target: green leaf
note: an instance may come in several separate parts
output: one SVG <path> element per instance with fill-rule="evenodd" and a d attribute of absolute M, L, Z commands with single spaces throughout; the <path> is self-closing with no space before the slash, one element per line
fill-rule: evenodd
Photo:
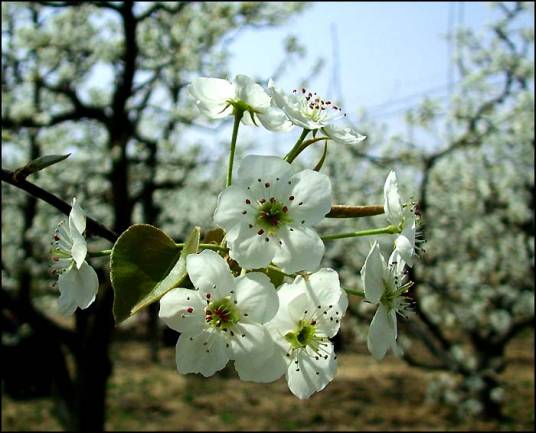
<path fill-rule="evenodd" d="M 121 322 L 145 307 L 159 300 L 165 293 L 181 284 L 187 278 L 186 265 L 186 255 L 197 252 L 200 236 L 200 227 L 195 227 L 187 239 L 183 248 L 179 248 L 171 238 L 158 228 L 145 224 L 137 224 L 128 228 L 117 240 L 113 247 L 110 259 L 111 267 L 111 280 L 114 291 L 114 299 L 113 312 L 116 324 Z"/>
<path fill-rule="evenodd" d="M 14 175 L 16 179 L 21 180 L 25 178 L 31 174 L 64 160 L 70 156 L 70 153 L 65 155 L 45 155 L 35 159 L 30 162 L 24 166 L 19 168 L 14 171 Z"/>

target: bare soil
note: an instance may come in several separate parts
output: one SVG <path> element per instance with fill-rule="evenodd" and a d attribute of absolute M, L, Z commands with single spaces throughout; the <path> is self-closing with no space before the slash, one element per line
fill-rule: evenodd
<path fill-rule="evenodd" d="M 359 353 L 343 353 L 339 355 L 339 369 L 335 379 L 325 390 L 302 402 L 291 394 L 283 378 L 271 384 L 256 384 L 239 381 L 231 366 L 215 376 L 207 379 L 197 375 L 182 376 L 176 372 L 173 347 L 160 349 L 160 365 L 149 362 L 148 343 L 136 341 L 118 341 L 113 344 L 112 353 L 115 363 L 113 375 L 109 384 L 109 406 L 107 430 L 153 431 L 158 430 L 236 431 L 247 430 L 383 430 L 409 431 L 469 430 L 476 431 L 503 430 L 534 431 L 534 341 L 531 333 L 513 341 L 508 350 L 509 366 L 503 374 L 505 382 L 505 411 L 507 418 L 501 421 L 457 418 L 449 408 L 424 402 L 427 382 L 436 374 L 411 367 L 390 355 L 380 364 L 367 354 L 363 347 L 358 347 Z M 51 414 L 53 405 L 51 400 L 15 401 L 4 395 L 2 399 L 2 430 L 60 431 L 62 427 Z"/>

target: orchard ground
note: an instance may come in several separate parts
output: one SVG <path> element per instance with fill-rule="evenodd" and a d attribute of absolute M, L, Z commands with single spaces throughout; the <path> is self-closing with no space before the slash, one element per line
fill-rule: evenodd
<path fill-rule="evenodd" d="M 208 431 L 259 430 L 522 430 L 532 431 L 534 425 L 534 338 L 532 330 L 516 338 L 508 348 L 508 367 L 503 374 L 505 381 L 505 419 L 501 421 L 486 421 L 479 419 L 458 419 L 447 407 L 425 403 L 426 384 L 436 372 L 427 372 L 409 366 L 390 355 L 380 364 L 367 354 L 364 344 L 351 343 L 353 350 L 339 354 L 339 368 L 335 380 L 323 391 L 304 401 L 300 401 L 291 394 L 283 378 L 272 384 L 256 384 L 238 381 L 233 369 L 229 367 L 215 376 L 207 379 L 197 375 L 180 376 L 175 370 L 174 347 L 160 348 L 160 364 L 149 362 L 148 344 L 130 331 L 119 335 L 111 349 L 115 362 L 113 375 L 109 383 L 107 430 L 155 431 L 160 430 L 204 430 Z M 2 430 L 20 430 L 59 431 L 62 427 L 51 414 L 53 407 L 51 399 L 38 399 L 30 401 L 16 401 L 3 394 L 2 403 Z"/>

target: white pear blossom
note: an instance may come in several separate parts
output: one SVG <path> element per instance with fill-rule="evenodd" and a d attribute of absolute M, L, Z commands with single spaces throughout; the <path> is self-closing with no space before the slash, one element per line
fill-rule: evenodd
<path fill-rule="evenodd" d="M 85 309 L 94 302 L 99 284 L 96 272 L 85 260 L 87 253 L 87 244 L 83 234 L 86 227 L 86 220 L 83 210 L 73 197 L 71 211 L 67 222 L 62 220 L 55 231 L 52 253 L 52 269 L 54 273 L 59 274 L 58 281 L 60 296 L 58 301 L 60 312 L 65 315 L 73 314 L 77 307 Z"/>
<path fill-rule="evenodd" d="M 201 77 L 195 78 L 188 86 L 189 92 L 194 99 L 199 110 L 208 117 L 214 119 L 233 115 L 235 107 L 244 111 L 242 123 L 249 125 L 259 122 L 268 130 L 277 132 L 290 130 L 293 126 L 283 111 L 271 104 L 271 98 L 261 86 L 245 75 L 237 75 L 234 82 L 230 82 L 224 79 Z"/>
<path fill-rule="evenodd" d="M 333 269 L 323 268 L 307 277 L 297 276 L 293 283 L 285 283 L 278 289 L 279 309 L 275 317 L 267 325 L 277 346 L 275 353 L 261 365 L 252 364 L 248 367 L 250 376 L 256 371 L 262 371 L 265 381 L 274 380 L 285 374 L 290 391 L 300 399 L 309 398 L 313 393 L 323 390 L 335 376 L 337 364 L 333 344 L 328 340 L 336 335 L 348 305 L 347 295 L 340 287 L 338 275 Z"/>
<path fill-rule="evenodd" d="M 336 125 L 328 125 L 321 129 L 332 140 L 337 143 L 344 145 L 356 145 L 360 143 L 366 139 L 366 136 L 361 134 L 354 128 L 347 127 L 343 127 Z"/>
<path fill-rule="evenodd" d="M 397 227 L 400 231 L 395 241 L 395 248 L 401 257 L 408 266 L 413 266 L 415 257 L 420 250 L 418 243 L 422 242 L 417 231 L 417 218 L 415 212 L 415 203 L 402 203 L 398 190 L 397 176 L 395 172 L 391 171 L 386 180 L 384 186 L 384 209 L 386 216 L 388 222 Z"/>
<path fill-rule="evenodd" d="M 200 253 L 188 255 L 186 261 L 187 272 L 196 290 L 181 288 L 172 289 L 161 298 L 159 316 L 169 327 L 181 333 L 176 346 L 176 360 L 177 368 L 180 373 L 199 373 L 206 377 L 210 376 L 225 367 L 229 360 L 235 360 L 235 368 L 241 377 L 241 366 L 251 362 L 260 363 L 272 355 L 274 345 L 270 335 L 263 324 L 273 318 L 278 308 L 278 298 L 274 287 L 267 276 L 261 273 L 253 272 L 234 278 L 225 260 L 214 251 L 205 250 Z M 247 379 L 256 381 L 254 376 Z"/>
<path fill-rule="evenodd" d="M 375 359 L 381 361 L 390 347 L 397 356 L 401 356 L 401 350 L 397 343 L 397 313 L 404 316 L 408 310 L 409 304 L 405 295 L 412 283 L 406 281 L 406 275 L 402 273 L 403 266 L 398 253 L 395 249 L 389 259 L 388 265 L 379 249 L 379 244 L 375 240 L 361 271 L 361 276 L 365 294 L 365 300 L 373 304 L 378 304 L 378 308 L 371 322 L 367 339 L 368 349 Z"/>
<path fill-rule="evenodd" d="M 324 252 L 324 244 L 316 232 L 310 227 L 321 221 L 331 208 L 331 183 L 327 175 L 311 170 L 304 170 L 294 174 L 292 165 L 280 158 L 272 156 L 248 155 L 241 161 L 235 183 L 220 193 L 214 216 L 215 222 L 227 231 L 226 237 L 231 256 L 244 268 L 253 269 L 267 266 L 272 261 L 286 272 L 294 272 L 303 270 L 312 271 L 317 269 Z"/>
<path fill-rule="evenodd" d="M 344 116 L 340 107 L 334 105 L 331 101 L 323 99 L 314 92 L 311 92 L 304 88 L 293 90 L 292 94 L 287 94 L 283 91 L 275 86 L 274 82 L 270 80 L 268 86 L 275 104 L 284 111 L 292 123 L 306 129 L 313 130 L 329 126 L 334 121 Z"/>

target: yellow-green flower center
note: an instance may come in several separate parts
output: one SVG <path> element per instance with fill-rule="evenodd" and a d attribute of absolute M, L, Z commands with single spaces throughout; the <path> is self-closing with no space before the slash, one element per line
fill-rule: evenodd
<path fill-rule="evenodd" d="M 269 232 L 275 232 L 280 227 L 291 223 L 292 221 L 288 214 L 288 208 L 280 202 L 271 197 L 270 201 L 263 202 L 258 210 L 256 220 L 256 224 Z"/>
<path fill-rule="evenodd" d="M 286 341 L 290 343 L 291 347 L 294 349 L 304 348 L 310 345 L 313 350 L 317 351 L 320 341 L 322 341 L 322 338 L 316 336 L 316 321 L 299 320 L 297 328 L 294 331 L 288 332 L 285 336 Z"/>
<path fill-rule="evenodd" d="M 230 298 L 226 297 L 221 299 L 215 300 L 209 303 L 205 310 L 205 319 L 209 324 L 211 326 L 220 329 L 227 329 L 235 325 L 240 320 L 240 315 L 238 310 Z"/>

